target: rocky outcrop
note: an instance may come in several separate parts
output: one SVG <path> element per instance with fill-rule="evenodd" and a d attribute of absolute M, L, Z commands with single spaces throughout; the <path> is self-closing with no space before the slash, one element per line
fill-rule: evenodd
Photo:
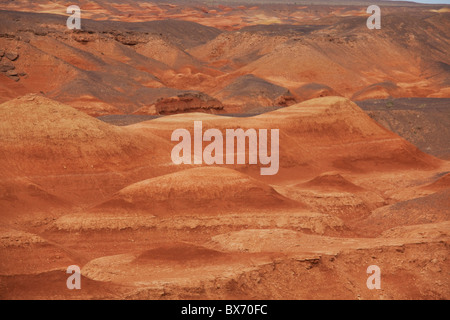
<path fill-rule="evenodd" d="M 77 42 L 84 44 L 95 41 L 96 37 L 95 33 L 91 31 L 75 30 L 74 30 L 71 38 Z"/>
<path fill-rule="evenodd" d="M 11 80 L 18 81 L 20 80 L 20 76 L 24 76 L 27 74 L 24 72 L 19 72 L 17 71 L 15 66 L 12 62 L 17 60 L 19 58 L 19 54 L 17 52 L 11 51 L 7 51 L 3 49 L 0 49 L 0 73 L 1 73 L 10 78 Z"/>
<path fill-rule="evenodd" d="M 182 113 L 193 112 L 216 113 L 220 113 L 224 107 L 220 101 L 204 93 L 193 91 L 191 92 L 182 93 L 172 97 L 158 99 L 155 103 L 149 106 L 145 106 L 137 110 L 134 114 L 149 115 L 164 115 Z"/>
<path fill-rule="evenodd" d="M 15 67 L 10 61 L 4 60 L 1 62 L 0 63 L 0 72 L 5 73 L 11 70 L 14 70 L 15 68 Z"/>
<path fill-rule="evenodd" d="M 136 34 L 131 33 L 127 33 L 125 34 L 119 34 L 115 35 L 115 40 L 125 45 L 130 46 L 134 46 L 140 43 L 146 43 L 147 41 L 138 35 Z"/>
<path fill-rule="evenodd" d="M 14 61 L 18 59 L 19 58 L 19 54 L 16 52 L 8 52 L 5 54 L 6 58 L 7 58 L 11 61 Z"/>

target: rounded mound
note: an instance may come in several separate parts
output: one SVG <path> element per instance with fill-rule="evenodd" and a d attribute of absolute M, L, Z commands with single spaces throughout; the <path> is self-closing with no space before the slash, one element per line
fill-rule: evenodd
<path fill-rule="evenodd" d="M 416 225 L 430 223 L 436 223 L 448 221 L 450 217 L 450 188 L 427 196 L 401 202 L 375 210 L 367 219 L 361 222 L 361 226 L 367 228 L 374 233 L 379 232 L 396 227 Z"/>
<path fill-rule="evenodd" d="M 317 188 L 321 189 L 337 191 L 352 192 L 365 191 L 365 189 L 354 184 L 337 173 L 325 173 L 307 182 L 297 185 L 298 187 Z"/>
<path fill-rule="evenodd" d="M 326 85 L 317 83 L 310 83 L 303 85 L 300 87 L 293 90 L 293 94 L 297 96 L 298 96 L 300 101 L 304 101 L 312 99 L 321 97 L 334 96 L 339 96 L 339 94 L 332 88 Z"/>
<path fill-rule="evenodd" d="M 212 215 L 223 212 L 248 211 L 259 209 L 292 208 L 292 207 L 303 208 L 302 204 L 293 201 L 277 193 L 273 188 L 246 175 L 231 169 L 215 167 L 201 167 L 178 172 L 150 179 L 133 184 L 116 193 L 110 200 L 96 207 L 100 209 L 127 210 L 138 210 L 149 211 L 156 216 L 171 213 L 181 214 L 194 212 Z"/>
<path fill-rule="evenodd" d="M 28 95 L 0 104 L 0 135 L 2 139 L 0 150 L 0 173 L 24 175 L 61 174 L 88 172 L 101 172 L 112 167 L 115 169 L 128 167 L 138 159 L 145 163 L 154 153 L 154 148 L 164 149 L 169 147 L 166 142 L 148 133 L 144 135 L 107 124 L 71 107 L 38 95 Z"/>
<path fill-rule="evenodd" d="M 284 132 L 283 142 L 280 146 L 281 166 L 291 163 L 304 164 L 312 163 L 326 170 L 332 170 L 362 172 L 419 168 L 436 168 L 443 162 L 422 152 L 416 147 L 402 138 L 384 128 L 372 119 L 352 101 L 342 97 L 324 97 L 306 101 L 298 104 L 254 117 L 253 119 L 273 127 L 275 122 L 278 128 Z M 302 146 L 292 151 L 292 145 Z"/>
<path fill-rule="evenodd" d="M 69 203 L 45 190 L 43 187 L 24 178 L 19 179 L 0 181 L 0 210 L 2 213 L 2 217 L 9 213 L 40 211 L 48 211 L 49 209 L 66 207 Z"/>
<path fill-rule="evenodd" d="M 227 256 L 227 254 L 200 246 L 195 245 L 191 244 L 172 244 L 163 246 L 140 253 L 133 262 L 140 263 L 147 263 L 153 260 L 166 260 L 174 262 L 179 262 L 183 263 L 187 261 L 197 261 L 201 260 L 205 261 L 209 261 L 225 257 Z"/>
<path fill-rule="evenodd" d="M 287 88 L 279 86 L 257 77 L 251 74 L 247 74 L 236 79 L 222 90 L 218 92 L 216 96 L 227 105 L 241 105 L 244 111 L 252 110 L 252 108 L 274 106 L 286 106 L 294 104 L 296 102 L 294 98 Z"/>
<path fill-rule="evenodd" d="M 401 95 L 401 88 L 394 83 L 389 81 L 373 84 L 357 92 L 353 95 L 352 100 L 357 100 L 378 99 L 382 99 L 394 97 Z"/>

